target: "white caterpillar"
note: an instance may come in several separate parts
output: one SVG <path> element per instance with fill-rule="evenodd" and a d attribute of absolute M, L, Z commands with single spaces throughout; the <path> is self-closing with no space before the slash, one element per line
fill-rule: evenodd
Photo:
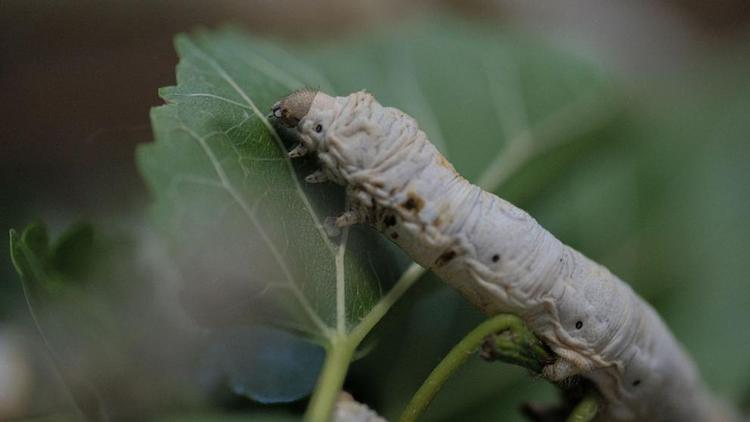
<path fill-rule="evenodd" d="M 335 221 L 339 227 L 367 222 L 391 238 L 417 262 L 429 268 L 487 314 L 514 312 L 561 358 L 544 369 L 545 376 L 556 381 L 577 374 L 593 381 L 607 402 L 599 420 L 674 421 L 724 421 L 717 404 L 705 390 L 694 365 L 652 307 L 635 294 L 631 288 L 606 269 L 559 241 L 524 211 L 466 181 L 426 138 L 414 119 L 399 110 L 382 106 L 369 94 L 361 91 L 345 97 L 333 97 L 316 90 L 297 91 L 275 104 L 271 113 L 288 127 L 295 127 L 302 142 L 288 154 L 293 158 L 314 151 L 323 168 L 307 177 L 308 182 L 332 181 L 345 185 L 352 207 Z"/>

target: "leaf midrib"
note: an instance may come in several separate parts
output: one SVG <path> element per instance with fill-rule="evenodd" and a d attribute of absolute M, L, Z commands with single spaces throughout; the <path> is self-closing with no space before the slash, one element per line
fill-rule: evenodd
<path fill-rule="evenodd" d="M 257 219 L 251 208 L 231 182 L 224 171 L 223 167 L 207 143 L 205 138 L 196 133 L 181 121 L 179 128 L 189 134 L 200 146 L 210 162 L 220 181 L 222 187 L 238 205 L 269 248 L 271 252 L 285 276 L 289 287 L 307 315 L 325 337 L 330 338 L 333 334 L 334 329 L 324 322 L 298 287 L 294 277 L 286 263 L 283 256 Z M 245 101 L 247 105 L 219 96 L 208 93 L 195 93 L 196 96 L 210 96 L 233 105 L 250 109 L 266 128 L 282 152 L 285 148 L 278 134 L 265 116 L 247 94 L 217 61 L 210 57 L 191 41 L 187 40 L 196 56 L 211 66 L 221 78 L 226 83 Z M 310 215 L 321 238 L 331 254 L 335 257 L 339 253 L 326 234 L 325 230 L 307 197 L 303 191 L 290 160 L 283 159 L 292 179 L 297 195 L 301 199 L 306 210 Z M 345 327 L 346 323 L 345 306 L 345 299 L 337 295 L 337 327 Z M 342 265 L 336 265 L 336 279 L 344 280 L 344 268 L 342 259 Z M 346 242 L 342 242 L 344 252 L 346 249 Z M 263 73 L 264 69 L 253 67 Z M 344 309 L 343 315 L 338 309 Z M 244 169 L 244 164 L 239 163 Z"/>

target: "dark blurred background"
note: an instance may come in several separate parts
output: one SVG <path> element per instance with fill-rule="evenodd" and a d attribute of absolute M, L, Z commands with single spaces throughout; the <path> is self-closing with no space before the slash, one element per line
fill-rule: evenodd
<path fill-rule="evenodd" d="M 392 0 L 308 0 L 126 1 L 64 1 L 1 0 L 0 5 L 0 181 L 0 228 L 21 227 L 38 216 L 58 227 L 81 218 L 116 219 L 148 203 L 144 185 L 134 165 L 134 146 L 152 139 L 148 109 L 161 103 L 156 89 L 174 83 L 174 69 L 177 59 L 172 43 L 174 35 L 200 26 L 213 27 L 230 21 L 254 33 L 301 42 L 338 38 L 423 15 L 451 14 L 529 32 L 555 43 L 589 51 L 609 67 L 633 102 L 667 115 L 672 107 L 679 107 L 686 90 L 706 91 L 714 113 L 721 116 L 723 104 L 750 96 L 745 74 L 750 68 L 750 4 L 742 0 L 701 1 L 697 0 L 603 2 L 592 0 L 551 2 L 535 1 L 424 0 L 407 2 Z M 0 321 L 25 311 L 21 292 L 8 261 L 7 241 L 0 242 L 0 291 Z M 750 167 L 750 156 L 734 157 Z M 746 183 L 747 172 L 736 175 L 739 183 Z M 746 83 L 738 90 L 737 81 Z"/>

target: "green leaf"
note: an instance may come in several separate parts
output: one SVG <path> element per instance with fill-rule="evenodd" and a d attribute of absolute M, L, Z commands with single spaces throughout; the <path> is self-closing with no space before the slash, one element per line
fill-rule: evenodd
<path fill-rule="evenodd" d="M 343 95 L 362 89 L 369 91 L 383 104 L 400 108 L 416 118 L 429 137 L 453 163 L 462 175 L 476 183 L 489 172 L 505 172 L 494 188 L 505 183 L 508 177 L 538 154 L 583 140 L 588 133 L 609 123 L 619 108 L 619 101 L 606 74 L 584 56 L 556 50 L 526 37 L 503 32 L 491 27 L 444 18 L 436 23 L 410 23 L 367 38 L 301 50 L 297 56 L 307 60 L 330 80 L 337 93 Z M 507 148 L 514 142 L 533 144 L 532 150 L 512 151 Z M 523 187 L 538 190 L 541 183 L 554 177 L 554 173 Z M 499 159 L 507 168 L 494 168 Z M 587 149 L 578 147 L 579 155 Z"/>
<path fill-rule="evenodd" d="M 79 223 L 72 226 L 60 235 L 54 246 L 54 252 L 51 265 L 62 274 L 71 279 L 82 279 L 91 268 L 95 253 L 94 248 L 94 229 L 92 225 L 87 223 Z"/>
<path fill-rule="evenodd" d="M 79 373 L 80 368 L 73 364 L 80 358 L 72 344 L 86 338 L 89 350 L 97 343 L 106 339 L 116 348 L 116 338 L 109 311 L 81 290 L 87 279 L 83 274 L 90 271 L 95 263 L 94 254 L 94 232 L 92 227 L 85 223 L 74 225 L 63 233 L 55 244 L 51 247 L 47 227 L 42 223 L 34 223 L 27 226 L 20 235 L 14 230 L 10 230 L 10 248 L 12 262 L 21 279 L 24 294 L 34 325 L 54 364 L 80 411 L 89 417 L 101 417 L 100 399 L 93 385 Z M 47 312 L 55 308 L 59 313 Z"/>
<path fill-rule="evenodd" d="M 14 230 L 10 230 L 10 243 L 11 259 L 16 270 L 23 281 L 27 296 L 29 301 L 46 300 L 62 293 L 65 289 L 66 284 L 80 284 L 84 279 L 85 272 L 91 270 L 94 260 L 93 251 L 94 233 L 93 228 L 90 224 L 82 223 L 72 226 L 65 231 L 54 245 L 50 245 L 49 235 L 46 226 L 42 223 L 33 223 L 26 227 L 20 235 Z"/>
<path fill-rule="evenodd" d="M 390 261 L 380 248 L 367 245 L 381 241 L 366 229 L 357 228 L 338 239 L 328 238 L 321 220 L 341 212 L 344 205 L 341 190 L 331 186 L 313 187 L 301 186 L 297 173 L 285 155 L 287 145 L 265 117 L 273 102 L 292 90 L 317 83 L 292 56 L 266 44 L 247 39 L 232 30 L 177 37 L 176 44 L 181 59 L 177 71 L 177 86 L 163 89 L 159 93 L 170 104 L 153 109 L 152 115 L 155 143 L 140 147 L 138 154 L 139 166 L 155 197 L 154 215 L 188 284 L 213 283 L 218 286 L 230 280 L 239 280 L 248 286 L 247 296 L 259 298 L 248 311 L 252 315 L 322 340 L 335 331 L 348 332 L 377 300 L 381 290 L 374 268 Z M 311 162 L 302 170 L 311 171 Z"/>
<path fill-rule="evenodd" d="M 40 295 L 48 294 L 52 291 L 58 289 L 60 282 L 52 273 L 53 269 L 51 259 L 52 255 L 50 250 L 48 233 L 46 227 L 40 223 L 35 223 L 26 227 L 20 235 L 14 230 L 10 230 L 10 243 L 11 259 L 16 270 L 22 280 L 29 301 L 36 301 Z"/>
<path fill-rule="evenodd" d="M 218 331 L 208 356 L 210 364 L 208 370 L 216 377 L 225 378 L 234 393 L 265 404 L 291 402 L 304 397 L 309 394 L 315 384 L 318 374 L 317 370 L 322 365 L 325 352 L 320 346 L 307 340 L 280 330 L 261 326 L 235 327 Z"/>

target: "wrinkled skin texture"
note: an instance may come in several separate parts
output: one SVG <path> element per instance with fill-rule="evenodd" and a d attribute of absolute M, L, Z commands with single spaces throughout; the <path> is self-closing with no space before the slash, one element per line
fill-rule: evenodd
<path fill-rule="evenodd" d="M 426 138 L 414 119 L 399 110 L 382 106 L 369 94 L 361 91 L 345 97 L 333 97 L 321 92 L 303 91 L 291 94 L 274 106 L 273 115 L 286 125 L 296 128 L 302 143 L 289 154 L 293 157 L 315 152 L 323 168 L 306 179 L 310 182 L 332 181 L 346 186 L 352 207 L 335 221 L 341 227 L 358 223 L 370 224 L 395 242 L 417 262 L 430 269 L 488 315 L 504 312 L 516 313 L 560 358 L 543 370 L 547 378 L 558 381 L 576 374 L 592 380 L 606 401 L 597 420 L 680 421 L 725 421 L 712 397 L 705 390 L 694 365 L 654 310 L 623 282 L 601 266 L 556 239 L 524 211 L 466 181 Z"/>

